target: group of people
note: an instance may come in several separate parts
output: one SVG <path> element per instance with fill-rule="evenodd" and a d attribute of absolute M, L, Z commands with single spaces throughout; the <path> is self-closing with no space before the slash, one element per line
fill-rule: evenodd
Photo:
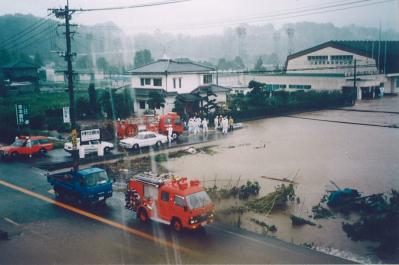
<path fill-rule="evenodd" d="M 223 117 L 222 115 L 218 115 L 220 116 L 216 116 L 214 120 L 214 125 L 215 129 L 217 129 L 221 128 L 223 134 L 227 134 L 229 130 L 232 131 L 234 127 L 233 128 L 234 123 L 234 119 L 230 116 L 229 119 L 227 116 Z"/>
<path fill-rule="evenodd" d="M 206 118 L 202 119 L 199 117 L 194 117 L 190 118 L 187 125 L 188 127 L 188 133 L 191 134 L 199 134 L 201 131 L 202 129 L 202 133 L 207 134 L 208 132 L 208 121 Z"/>

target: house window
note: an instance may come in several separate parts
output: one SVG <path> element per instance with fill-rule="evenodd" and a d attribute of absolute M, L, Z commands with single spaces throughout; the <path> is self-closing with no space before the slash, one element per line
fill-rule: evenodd
<path fill-rule="evenodd" d="M 160 78 L 155 78 L 153 79 L 154 85 L 155 86 L 159 86 L 157 87 L 162 86 L 162 79 Z"/>
<path fill-rule="evenodd" d="M 399 78 L 396 78 L 396 88 L 399 88 Z"/>
<path fill-rule="evenodd" d="M 206 75 L 204 75 L 203 78 L 203 82 L 204 84 L 208 84 L 212 83 L 212 75 L 210 74 Z"/>
<path fill-rule="evenodd" d="M 146 102 L 142 100 L 141 101 L 140 99 L 139 104 L 140 109 L 145 109 Z"/>
<path fill-rule="evenodd" d="M 179 88 L 182 88 L 182 78 L 179 78 Z"/>
<path fill-rule="evenodd" d="M 176 88 L 176 78 L 173 78 L 173 88 Z"/>
<path fill-rule="evenodd" d="M 151 85 L 151 79 L 149 78 L 140 78 L 140 82 L 141 86 Z"/>

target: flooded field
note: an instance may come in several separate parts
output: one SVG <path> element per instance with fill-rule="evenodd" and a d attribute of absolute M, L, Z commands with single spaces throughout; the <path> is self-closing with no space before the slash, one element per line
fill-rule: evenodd
<path fill-rule="evenodd" d="M 338 216 L 332 219 L 324 219 L 312 220 L 318 225 L 314 226 L 306 225 L 298 228 L 292 227 L 289 215 L 293 214 L 306 218 L 312 215 L 311 208 L 318 203 L 327 190 L 336 189 L 330 182 L 333 181 L 343 188 L 348 187 L 356 189 L 366 195 L 370 194 L 388 192 L 392 189 L 399 189 L 398 173 L 399 169 L 399 129 L 343 124 L 281 117 L 248 122 L 244 129 L 235 131 L 223 140 L 217 142 L 217 146 L 213 148 L 214 154 L 201 153 L 165 160 L 161 165 L 176 175 L 203 180 L 208 187 L 215 185 L 227 187 L 244 184 L 248 180 L 257 181 L 261 184 L 260 196 L 270 192 L 281 182 L 267 178 L 289 179 L 296 182 L 295 193 L 301 200 L 291 204 L 287 210 L 267 215 L 263 214 L 245 213 L 240 220 L 242 228 L 261 233 L 265 230 L 250 219 L 257 219 L 276 226 L 278 231 L 268 234 L 293 243 L 312 245 L 316 248 L 326 252 L 363 262 L 377 262 L 381 261 L 370 248 L 377 246 L 370 242 L 355 242 L 349 239 L 342 229 L 342 222 L 350 220 L 350 217 Z M 374 124 L 399 123 L 399 115 L 386 114 L 376 113 L 366 113 L 339 111 L 323 111 L 300 115 L 303 117 L 318 117 L 323 119 L 367 122 Z"/>

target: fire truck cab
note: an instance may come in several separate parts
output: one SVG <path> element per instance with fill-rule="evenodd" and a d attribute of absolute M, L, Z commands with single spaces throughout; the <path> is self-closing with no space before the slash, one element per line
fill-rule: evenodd
<path fill-rule="evenodd" d="M 198 180 L 187 180 L 187 178 L 162 178 L 149 174 L 140 174 L 134 176 L 128 183 L 127 192 L 125 193 L 126 199 L 126 208 L 135 211 L 138 219 L 142 222 L 146 222 L 150 220 L 170 225 L 176 231 L 180 231 L 184 229 L 194 230 L 204 226 L 213 222 L 213 214 L 214 206 L 206 191 L 203 189 Z"/>

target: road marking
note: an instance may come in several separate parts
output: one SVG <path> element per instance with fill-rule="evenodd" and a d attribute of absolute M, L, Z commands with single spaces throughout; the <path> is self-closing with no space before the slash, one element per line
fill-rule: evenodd
<path fill-rule="evenodd" d="M 20 226 L 20 224 L 8 218 L 4 217 L 3 219 L 9 223 L 10 223 L 16 226 Z"/>
<path fill-rule="evenodd" d="M 35 198 L 55 205 L 59 207 L 70 211 L 75 213 L 108 225 L 123 231 L 149 240 L 166 247 L 190 254 L 199 255 L 199 253 L 195 251 L 185 247 L 180 246 L 166 240 L 155 237 L 149 234 L 143 232 L 123 225 L 119 223 L 115 222 L 94 214 L 52 199 L 21 187 L 2 180 L 0 180 L 0 185 L 2 185 L 9 188 L 20 192 Z"/>

